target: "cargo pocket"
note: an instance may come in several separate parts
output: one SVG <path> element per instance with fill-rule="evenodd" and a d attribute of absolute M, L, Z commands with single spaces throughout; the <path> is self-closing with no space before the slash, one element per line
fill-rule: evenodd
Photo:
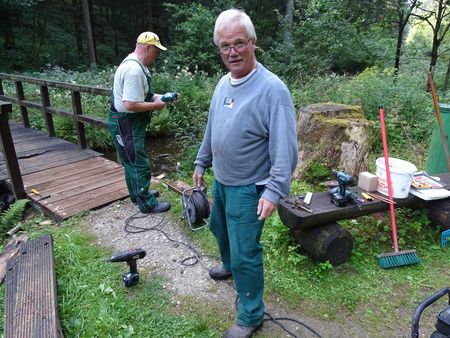
<path fill-rule="evenodd" d="M 122 158 L 132 164 L 135 164 L 136 160 L 135 144 L 133 134 L 133 118 L 125 117 L 119 117 L 118 121 L 119 131 L 120 141 L 119 143 L 119 138 L 116 139 L 120 146 L 119 151 L 121 152 Z"/>

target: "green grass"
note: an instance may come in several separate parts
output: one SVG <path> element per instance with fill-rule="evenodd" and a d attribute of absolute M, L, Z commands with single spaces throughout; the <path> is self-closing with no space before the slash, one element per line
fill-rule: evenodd
<path fill-rule="evenodd" d="M 264 247 L 266 300 L 280 299 L 284 306 L 294 312 L 322 320 L 344 323 L 353 320 L 371 336 L 377 336 L 377 332 L 395 324 L 409 330 L 412 310 L 423 300 L 439 289 L 449 286 L 447 275 L 450 262 L 450 251 L 439 247 L 440 232 L 429 225 L 425 212 L 396 209 L 400 250 L 415 248 L 423 263 L 417 265 L 385 270 L 378 267 L 377 254 L 391 252 L 390 223 L 388 214 L 383 217 L 367 216 L 340 222 L 353 235 L 354 249 L 349 262 L 337 267 L 327 263 L 315 262 L 302 252 L 301 248 L 276 214 L 268 219 L 263 232 L 262 241 Z M 142 273 L 140 282 L 134 288 L 125 288 L 121 280 L 124 269 L 124 265 L 108 263 L 108 258 L 113 254 L 110 250 L 99 248 L 92 237 L 84 229 L 86 225 L 81 217 L 73 217 L 59 226 L 41 226 L 43 215 L 23 223 L 23 227 L 33 238 L 47 232 L 53 235 L 58 287 L 58 310 L 65 337 L 214 337 L 220 335 L 232 319 L 226 318 L 220 310 L 187 297 L 178 306 L 173 300 L 172 295 L 162 288 L 163 280 L 154 274 L 148 279 Z M 208 229 L 192 232 L 186 223 L 180 222 L 180 226 L 192 240 L 208 254 L 218 256 L 215 240 Z M 158 187 L 163 193 L 164 199 L 172 201 L 173 207 L 171 211 L 176 218 L 182 215 L 181 196 L 162 187 Z M 295 182 L 292 192 L 299 194 L 314 187 Z M 0 294 L 0 304 L 3 300 L 4 287 Z"/>
<path fill-rule="evenodd" d="M 327 262 L 319 263 L 308 257 L 276 214 L 266 221 L 262 239 L 264 252 L 266 299 L 280 299 L 285 306 L 304 315 L 320 319 L 346 323 L 351 318 L 367 331 L 372 336 L 376 337 L 378 330 L 384 330 L 391 325 L 403 327 L 405 331 L 409 330 L 412 312 L 419 303 L 436 291 L 449 285 L 447 273 L 450 262 L 450 250 L 439 248 L 440 230 L 431 226 L 425 210 L 396 209 L 397 224 L 400 250 L 415 249 L 422 262 L 417 265 L 395 268 L 386 270 L 379 267 L 377 254 L 392 252 L 392 243 L 389 213 L 361 217 L 355 220 L 339 221 L 340 225 L 346 228 L 352 235 L 354 247 L 350 261 L 336 268 Z M 186 224 L 187 234 L 208 253 L 217 254 L 216 245 L 210 231 L 191 232 Z M 303 194 L 307 191 L 316 191 L 324 188 L 312 186 L 301 182 L 292 182 L 292 195 Z M 182 215 L 181 198 L 178 194 L 164 195 L 169 197 L 174 206 L 172 210 L 176 215 Z"/>
<path fill-rule="evenodd" d="M 131 288 L 124 288 L 121 278 L 126 266 L 107 262 L 112 253 L 110 250 L 100 248 L 94 244 L 94 239 L 83 230 L 83 223 L 76 217 L 64 222 L 61 227 L 52 226 L 43 228 L 39 225 L 43 218 L 37 217 L 26 225 L 32 239 L 49 232 L 54 238 L 54 252 L 56 268 L 59 320 L 65 337 L 214 337 L 219 335 L 217 328 L 221 328 L 220 318 L 214 316 L 201 304 L 196 304 L 192 301 L 184 306 L 196 307 L 197 311 L 185 311 L 177 307 L 170 294 L 162 288 L 163 280 L 155 274 L 150 279 L 141 274 L 139 283 Z M 3 302 L 4 288 L 2 288 L 0 302 Z"/>
<path fill-rule="evenodd" d="M 439 231 L 431 226 L 424 212 L 396 209 L 400 250 L 415 248 L 422 264 L 385 270 L 378 267 L 377 254 L 391 252 L 390 220 L 387 213 L 382 217 L 367 217 L 339 222 L 352 233 L 354 247 L 350 262 L 334 268 L 328 263 L 318 263 L 308 258 L 276 214 L 266 222 L 262 238 L 264 247 L 266 299 L 279 299 L 290 309 L 315 318 L 340 322 L 353 321 L 376 337 L 378 331 L 393 324 L 409 329 L 412 312 L 416 305 L 440 288 L 449 286 L 448 271 L 450 251 L 439 248 Z M 190 300 L 179 309 L 170 300 L 170 295 L 161 288 L 161 281 L 157 276 L 142 281 L 136 288 L 124 289 L 120 278 L 124 268 L 106 262 L 111 253 L 96 247 L 92 239 L 85 235 L 76 218 L 57 228 L 48 228 L 55 238 L 55 254 L 57 262 L 58 290 L 61 320 L 67 337 L 126 336 L 145 337 L 153 333 L 157 336 L 214 336 L 222 332 L 224 324 L 220 320 L 224 315 Z M 383 103 L 386 109 L 390 156 L 410 161 L 420 170 L 424 168 L 431 126 L 434 121 L 432 101 L 426 88 L 426 69 L 410 65 L 395 80 L 387 70 L 371 68 L 354 77 L 330 75 L 314 79 L 291 91 L 297 108 L 312 103 L 329 101 L 361 105 L 367 118 L 377 122 L 377 104 Z M 155 79 L 163 91 L 175 88 L 182 93 L 181 101 L 169 109 L 167 114 L 154 121 L 156 129 L 168 126 L 173 129 L 185 152 L 181 160 L 181 172 L 169 174 L 174 179 L 179 177 L 190 185 L 194 159 L 206 116 L 208 102 L 216 80 L 196 75 L 188 75 L 175 78 L 161 72 Z M 218 256 L 215 240 L 207 229 L 192 233 L 187 223 L 180 222 L 188 237 L 208 254 Z M 90 84 L 103 83 L 112 76 L 112 69 L 104 73 L 72 73 L 76 83 Z M 379 125 L 375 123 L 374 140 L 369 158 L 369 171 L 375 173 L 375 158 L 382 156 Z M 178 218 L 182 214 L 181 195 L 164 190 L 163 197 L 173 203 L 172 213 Z M 323 187 L 309 185 L 304 182 L 293 182 L 292 195 L 324 189 Z M 105 103 L 93 101 L 85 105 L 92 111 L 105 112 Z M 68 134 L 73 126 L 56 118 L 58 130 Z M 24 224 L 33 233 L 43 232 L 36 223 Z M 93 137 L 106 143 L 109 137 L 105 134 Z M 55 72 L 50 78 L 58 79 L 57 75 L 66 78 L 65 74 Z M 209 173 L 206 178 L 210 187 L 213 178 Z M 55 99 L 55 104 L 66 99 L 62 96 Z M 32 123 L 41 124 L 43 120 L 35 119 Z M 446 93 L 439 93 L 444 103 Z M 166 327 L 172 327 L 172 331 L 164 331 Z"/>
<path fill-rule="evenodd" d="M 408 216 L 405 212 L 398 216 L 399 227 L 409 227 L 401 230 L 401 250 L 416 248 L 418 254 L 422 261 L 419 265 L 383 270 L 378 266 L 377 254 L 392 252 L 390 236 L 389 217 L 380 222 L 372 217 L 362 217 L 355 221 L 339 222 L 351 232 L 354 242 L 353 253 L 349 262 L 335 268 L 326 263 L 318 263 L 301 254 L 296 243 L 291 239 L 284 226 L 275 216 L 269 220 L 264 231 L 266 287 L 269 295 L 280 297 L 292 308 L 301 308 L 303 313 L 311 316 L 343 322 L 355 316 L 363 323 L 370 323 L 366 328 L 368 332 L 383 328 L 389 323 L 400 325 L 406 328 L 410 325 L 412 311 L 424 299 L 441 288 L 448 286 L 449 280 L 445 278 L 447 269 L 450 263 L 450 251 L 439 248 L 439 231 L 428 225 L 417 227 L 424 215 L 410 211 Z M 404 315 L 406 311 L 406 316 L 399 316 L 399 311 Z"/>

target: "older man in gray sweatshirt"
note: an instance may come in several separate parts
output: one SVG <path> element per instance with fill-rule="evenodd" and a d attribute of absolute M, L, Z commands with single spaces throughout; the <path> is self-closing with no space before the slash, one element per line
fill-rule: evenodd
<path fill-rule="evenodd" d="M 233 276 L 239 298 L 236 324 L 225 333 L 225 337 L 249 337 L 262 326 L 264 314 L 263 293 L 264 289 L 263 258 L 260 239 L 265 219 L 274 212 L 280 199 L 286 197 L 290 192 L 291 175 L 296 165 L 298 156 L 294 109 L 290 93 L 285 84 L 255 59 L 256 32 L 250 19 L 243 11 L 232 9 L 221 13 L 216 21 L 214 32 L 214 42 L 219 48 L 223 62 L 230 72 L 221 79 L 215 90 L 210 107 L 208 120 L 203 141 L 197 156 L 193 180 L 197 186 L 201 186 L 206 168 L 213 166 L 214 180 L 212 191 L 213 203 L 210 221 L 210 227 L 216 238 L 221 254 L 222 264 L 213 268 L 209 272 L 212 279 L 223 280 Z"/>

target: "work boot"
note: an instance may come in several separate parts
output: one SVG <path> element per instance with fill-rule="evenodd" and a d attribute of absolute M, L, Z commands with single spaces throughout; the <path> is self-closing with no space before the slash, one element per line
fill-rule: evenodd
<path fill-rule="evenodd" d="M 158 201 L 156 206 L 150 209 L 146 210 L 141 210 L 141 212 L 146 214 L 149 213 L 162 213 L 167 211 L 171 208 L 171 204 L 168 202 Z"/>
<path fill-rule="evenodd" d="M 232 272 L 230 271 L 225 270 L 223 267 L 223 265 L 217 265 L 209 270 L 209 274 L 212 279 L 217 280 L 224 280 L 228 279 L 232 277 Z"/>
<path fill-rule="evenodd" d="M 225 332 L 224 337 L 225 338 L 247 338 L 251 337 L 254 333 L 262 327 L 263 323 L 262 321 L 260 324 L 253 326 L 243 326 L 236 323 L 236 324 L 227 331 Z"/>

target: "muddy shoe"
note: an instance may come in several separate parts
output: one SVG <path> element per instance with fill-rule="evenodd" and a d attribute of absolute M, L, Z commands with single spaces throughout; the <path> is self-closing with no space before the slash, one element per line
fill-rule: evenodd
<path fill-rule="evenodd" d="M 230 271 L 225 270 L 223 267 L 223 265 L 217 265 L 209 270 L 209 274 L 212 279 L 217 280 L 224 280 L 228 279 L 232 277 L 232 272 Z"/>
<path fill-rule="evenodd" d="M 225 338 L 247 338 L 251 337 L 254 333 L 262 327 L 263 323 L 262 322 L 258 325 L 254 326 L 244 326 L 237 324 L 236 324 L 227 331 L 225 332 L 224 337 Z"/>
<path fill-rule="evenodd" d="M 146 214 L 149 213 L 162 213 L 167 211 L 171 208 L 171 204 L 168 202 L 162 202 L 158 201 L 158 204 L 154 207 L 150 209 L 146 210 L 141 210 L 141 212 Z"/>

